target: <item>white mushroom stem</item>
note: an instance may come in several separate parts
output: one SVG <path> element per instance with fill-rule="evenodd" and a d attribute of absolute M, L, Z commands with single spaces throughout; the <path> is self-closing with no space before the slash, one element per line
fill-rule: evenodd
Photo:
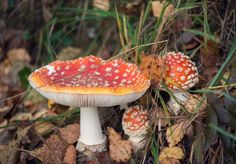
<path fill-rule="evenodd" d="M 145 137 L 147 137 L 145 135 L 139 136 L 135 136 L 131 135 L 130 137 L 129 135 L 129 141 L 130 141 L 133 148 L 134 152 L 136 152 L 144 148 L 146 141 Z"/>
<path fill-rule="evenodd" d="M 169 107 L 175 115 L 177 115 L 181 112 L 180 111 L 181 108 L 179 104 L 180 103 L 187 101 L 189 96 L 188 95 L 186 92 L 176 91 L 172 93 L 174 97 L 171 96 L 169 102 L 168 100 L 168 105 Z M 175 99 L 175 97 L 178 101 L 177 103 Z"/>
<path fill-rule="evenodd" d="M 129 109 L 127 108 L 129 108 L 127 103 L 123 104 L 120 105 L 120 110 L 124 109 L 127 110 Z"/>
<path fill-rule="evenodd" d="M 104 138 L 105 138 L 102 132 L 101 126 L 99 118 L 98 111 L 97 107 L 81 107 L 80 110 L 80 136 L 79 141 L 87 145 L 96 145 L 101 144 L 104 142 Z"/>
<path fill-rule="evenodd" d="M 133 135 L 129 136 L 129 140 L 132 142 L 136 143 L 141 142 L 145 139 L 145 136 L 131 136 Z"/>

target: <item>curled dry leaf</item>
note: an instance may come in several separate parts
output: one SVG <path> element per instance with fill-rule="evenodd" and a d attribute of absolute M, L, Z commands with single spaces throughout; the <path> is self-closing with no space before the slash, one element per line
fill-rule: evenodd
<path fill-rule="evenodd" d="M 161 1 L 152 1 L 152 8 L 153 16 L 158 17 L 160 17 L 162 12 L 164 9 L 164 7 L 165 1 L 159 2 Z M 174 12 L 174 6 L 172 4 L 168 4 L 168 6 L 167 6 L 163 15 L 165 17 L 172 15 Z"/>
<path fill-rule="evenodd" d="M 112 159 L 113 160 L 117 162 L 127 162 L 131 157 L 131 151 L 132 147 L 130 141 L 128 141 L 122 140 L 120 135 L 112 128 L 108 128 L 110 127 L 106 128 L 108 129 L 109 142 L 109 146 L 110 156 Z"/>
<path fill-rule="evenodd" d="M 93 7 L 99 9 L 106 11 L 108 11 L 110 8 L 110 1 L 108 0 L 93 0 Z"/>
<path fill-rule="evenodd" d="M 183 121 L 181 122 L 176 124 L 168 128 L 167 128 L 166 132 L 166 136 L 167 142 L 168 142 L 170 147 L 173 147 L 174 146 L 182 140 L 184 136 L 186 129 L 189 125 L 189 121 Z"/>
<path fill-rule="evenodd" d="M 63 159 L 68 145 L 60 136 L 56 135 L 51 135 L 45 142 L 42 147 L 37 149 L 30 152 L 31 155 L 37 158 L 42 161 L 42 163 L 46 164 L 50 164 L 55 163 L 62 164 Z"/>
<path fill-rule="evenodd" d="M 74 144 L 78 139 L 80 135 L 80 125 L 76 123 L 75 124 L 71 124 L 63 128 L 60 128 L 59 131 L 61 136 L 66 142 L 70 144 Z"/>
<path fill-rule="evenodd" d="M 191 95 L 188 101 L 187 101 L 182 104 L 186 107 L 185 108 L 189 113 L 202 112 L 206 109 L 207 103 L 207 102 L 206 98 L 202 98 L 200 95 L 194 94 L 195 95 Z"/>
<path fill-rule="evenodd" d="M 165 78 L 166 74 L 167 68 L 164 61 L 162 60 L 164 59 L 160 57 L 162 56 L 152 55 L 142 55 L 142 62 L 140 66 L 140 68 L 142 72 L 147 78 L 152 80 L 155 84 L 157 84 L 159 83 L 161 79 Z"/>
<path fill-rule="evenodd" d="M 69 145 L 67 149 L 66 148 L 66 152 L 63 160 L 63 164 L 76 164 L 76 150 L 74 146 L 75 145 Z"/>
<path fill-rule="evenodd" d="M 164 160 L 173 158 L 174 159 L 178 159 L 180 160 L 184 158 L 184 154 L 183 150 L 179 147 L 166 147 L 162 149 L 159 155 L 159 161 L 162 162 Z"/>

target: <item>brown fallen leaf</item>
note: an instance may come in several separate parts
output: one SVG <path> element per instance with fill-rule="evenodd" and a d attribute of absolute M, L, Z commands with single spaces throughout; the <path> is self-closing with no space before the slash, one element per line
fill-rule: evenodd
<path fill-rule="evenodd" d="M 159 2 L 161 1 L 152 1 L 152 8 L 153 16 L 158 17 L 160 17 L 162 12 L 164 9 L 164 7 L 165 1 Z M 167 5 L 169 6 L 167 6 L 163 15 L 165 17 L 172 15 L 174 12 L 174 5 L 170 4 Z"/>
<path fill-rule="evenodd" d="M 78 139 L 80 135 L 80 125 L 76 123 L 75 124 L 71 124 L 63 128 L 60 128 L 59 131 L 62 138 L 69 144 L 74 144 Z"/>
<path fill-rule="evenodd" d="M 30 151 L 30 154 L 36 158 L 37 158 L 45 164 L 60 164 L 64 163 L 62 162 L 67 149 L 68 145 L 60 136 L 56 135 L 51 135 L 45 142 L 42 147 L 34 150 Z"/>
<path fill-rule="evenodd" d="M 131 154 L 132 148 L 130 141 L 128 141 L 122 140 L 121 136 L 112 128 L 108 127 L 107 130 L 108 130 L 109 144 L 109 150 L 111 159 L 117 162 L 126 162 L 131 158 Z"/>
<path fill-rule="evenodd" d="M 22 140 L 26 137 L 27 137 L 28 132 L 31 128 L 31 126 L 29 126 L 23 129 L 19 128 L 17 131 L 16 139 L 12 140 L 8 145 L 4 147 L 4 149 L 0 151 L 0 163 L 2 164 L 13 163 L 17 163 L 17 161 L 19 157 L 19 151 L 16 149 L 20 148 L 20 144 Z"/>
<path fill-rule="evenodd" d="M 185 132 L 186 129 L 189 124 L 189 121 L 183 121 L 179 123 L 177 123 L 174 125 L 168 128 L 167 128 L 166 132 L 166 136 L 167 142 L 168 142 L 170 147 L 173 147 L 174 146 L 182 140 L 184 136 Z"/>
<path fill-rule="evenodd" d="M 180 160 L 184 158 L 184 154 L 183 150 L 179 147 L 166 147 L 162 149 L 159 155 L 159 161 L 162 162 L 164 160 L 173 158 L 174 159 L 178 159 Z"/>
<path fill-rule="evenodd" d="M 67 149 L 66 148 L 66 152 L 63 160 L 63 164 L 76 164 L 76 150 L 74 146 L 75 145 L 69 145 Z"/>

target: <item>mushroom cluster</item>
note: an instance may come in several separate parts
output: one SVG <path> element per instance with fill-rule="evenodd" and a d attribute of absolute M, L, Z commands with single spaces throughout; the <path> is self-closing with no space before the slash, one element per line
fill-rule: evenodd
<path fill-rule="evenodd" d="M 89 150 L 95 152 L 100 152 L 106 150 L 106 137 L 103 135 L 98 113 L 98 107 L 107 107 L 131 102 L 137 99 L 143 95 L 149 87 L 150 83 L 143 75 L 135 64 L 127 63 L 121 59 L 106 61 L 94 56 L 90 56 L 86 57 L 80 58 L 74 60 L 64 61 L 55 61 L 37 70 L 30 75 L 28 79 L 32 87 L 47 98 L 52 100 L 59 104 L 77 107 L 80 107 L 80 137 L 77 144 L 77 149 L 80 151 Z"/>

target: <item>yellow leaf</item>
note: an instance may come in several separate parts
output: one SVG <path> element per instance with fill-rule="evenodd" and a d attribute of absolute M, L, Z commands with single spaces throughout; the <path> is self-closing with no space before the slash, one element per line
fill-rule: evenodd
<path fill-rule="evenodd" d="M 109 151 L 111 159 L 117 162 L 126 162 L 130 159 L 131 155 L 132 146 L 131 145 L 130 141 L 122 140 L 120 135 L 112 128 L 108 128 L 110 127 L 106 128 L 108 129 L 109 145 Z"/>
<path fill-rule="evenodd" d="M 48 109 L 51 109 L 53 104 L 56 102 L 52 101 L 54 100 L 48 99 Z"/>
<path fill-rule="evenodd" d="M 168 142 L 170 147 L 174 146 L 182 140 L 184 135 L 184 127 L 183 127 L 186 122 L 184 121 L 179 123 L 178 123 L 168 128 L 167 127 L 166 134 L 166 138 Z"/>
<path fill-rule="evenodd" d="M 179 147 L 166 147 L 162 149 L 159 156 L 159 160 L 160 162 L 165 160 L 166 159 L 171 158 L 175 159 L 179 159 L 180 160 L 184 158 L 184 154 L 183 150 Z"/>

